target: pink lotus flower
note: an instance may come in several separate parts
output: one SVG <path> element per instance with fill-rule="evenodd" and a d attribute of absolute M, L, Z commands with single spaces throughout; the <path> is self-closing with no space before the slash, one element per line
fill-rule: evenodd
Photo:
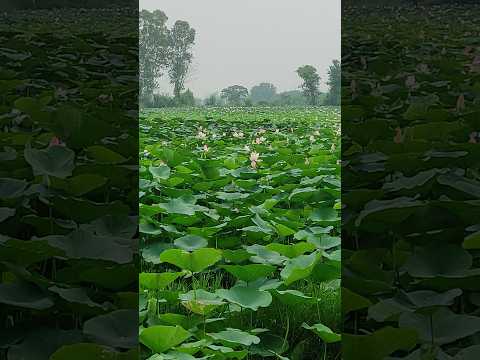
<path fill-rule="evenodd" d="M 203 146 L 203 150 L 205 153 L 209 152 L 209 148 L 207 144 L 204 144 Z"/>
<path fill-rule="evenodd" d="M 466 46 L 463 51 L 464 55 L 468 55 L 473 51 L 473 47 L 471 46 Z"/>
<path fill-rule="evenodd" d="M 350 90 L 352 93 L 352 98 L 355 98 L 357 95 L 357 82 L 354 80 L 353 79 L 350 83 Z"/>
<path fill-rule="evenodd" d="M 405 86 L 411 90 L 417 87 L 416 79 L 414 75 L 408 75 L 405 81 Z"/>
<path fill-rule="evenodd" d="M 113 97 L 112 94 L 108 95 L 104 94 L 102 94 L 97 97 L 97 100 L 103 104 L 105 104 L 113 101 Z"/>
<path fill-rule="evenodd" d="M 472 63 L 467 66 L 470 67 L 470 71 L 475 72 L 480 72 L 480 55 L 476 55 L 472 61 Z"/>
<path fill-rule="evenodd" d="M 55 136 L 51 138 L 49 145 L 49 147 L 54 146 L 65 146 L 65 142 L 64 144 L 58 137 Z"/>
<path fill-rule="evenodd" d="M 366 70 L 367 68 L 367 61 L 365 56 L 361 56 L 360 59 L 360 60 L 363 70 Z"/>
<path fill-rule="evenodd" d="M 256 144 L 258 145 L 263 143 L 266 139 L 263 137 L 258 138 L 258 136 L 255 140 L 255 144 Z"/>
<path fill-rule="evenodd" d="M 459 112 L 465 110 L 465 98 L 463 94 L 461 94 L 457 99 L 456 108 L 457 112 Z"/>
<path fill-rule="evenodd" d="M 477 132 L 473 132 L 469 134 L 469 141 L 467 142 L 475 144 L 477 143 L 477 138 L 478 134 Z"/>
<path fill-rule="evenodd" d="M 260 154 L 256 152 L 252 152 L 250 155 L 250 159 L 252 168 L 255 169 L 257 168 L 257 164 L 262 161 L 260 158 Z"/>
<path fill-rule="evenodd" d="M 429 73 L 429 68 L 427 64 L 422 63 L 417 65 L 417 70 L 422 73 Z"/>
<path fill-rule="evenodd" d="M 402 134 L 402 129 L 399 127 L 398 126 L 395 130 L 396 133 L 393 140 L 395 144 L 403 143 L 404 139 L 404 134 Z"/>

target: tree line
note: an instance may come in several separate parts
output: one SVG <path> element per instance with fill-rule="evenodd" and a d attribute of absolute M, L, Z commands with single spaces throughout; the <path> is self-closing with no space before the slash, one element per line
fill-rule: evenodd
<path fill-rule="evenodd" d="M 140 101 L 141 107 L 167 107 L 200 105 L 211 106 L 232 105 L 236 106 L 263 105 L 340 105 L 341 71 L 339 60 L 334 60 L 328 71 L 328 79 L 326 83 L 329 88 L 328 93 L 322 94 L 319 89 L 321 79 L 315 67 L 311 65 L 300 66 L 296 71 L 302 82 L 301 89 L 278 93 L 275 85 L 267 82 L 260 83 L 249 90 L 244 86 L 237 84 L 232 85 L 202 100 L 196 99 L 191 91 L 185 88 L 185 82 L 190 70 L 193 57 L 192 49 L 195 42 L 196 31 L 185 21 L 177 20 L 170 29 L 167 25 L 168 16 L 162 11 L 158 10 L 151 12 L 143 9 L 140 13 L 139 32 Z M 173 96 L 155 93 L 163 76 L 167 76 L 173 87 Z"/>
<path fill-rule="evenodd" d="M 328 71 L 328 79 L 327 84 L 330 90 L 326 93 L 321 93 L 319 89 L 320 79 L 316 68 L 310 65 L 306 65 L 299 67 L 296 71 L 302 81 L 301 90 L 295 90 L 278 93 L 274 84 L 266 82 L 261 83 L 251 88 L 250 91 L 245 87 L 240 85 L 233 85 L 224 89 L 218 94 L 213 94 L 203 101 L 203 105 L 210 106 L 232 105 L 237 106 L 262 105 L 287 105 L 294 106 L 309 105 L 313 106 L 320 105 L 340 105 L 341 75 L 340 61 L 334 60 Z"/>

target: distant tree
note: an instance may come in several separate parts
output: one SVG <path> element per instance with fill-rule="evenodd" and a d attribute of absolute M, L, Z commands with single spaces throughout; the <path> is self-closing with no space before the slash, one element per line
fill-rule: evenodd
<path fill-rule="evenodd" d="M 276 94 L 276 88 L 273 84 L 269 83 L 261 83 L 251 88 L 250 93 L 250 97 L 251 101 L 255 104 L 262 103 L 270 103 L 274 101 Z"/>
<path fill-rule="evenodd" d="M 207 97 L 204 101 L 204 105 L 212 107 L 219 106 L 221 103 L 217 93 L 214 93 Z"/>
<path fill-rule="evenodd" d="M 158 85 L 158 81 L 162 74 L 168 64 L 169 32 L 166 25 L 168 18 L 163 11 L 157 10 L 150 12 L 146 10 L 140 11 L 139 26 L 139 68 L 140 72 L 139 76 L 140 96 L 142 102 L 151 101 L 154 91 Z"/>
<path fill-rule="evenodd" d="M 339 60 L 333 60 L 332 66 L 331 64 L 328 71 L 328 79 L 327 84 L 329 87 L 329 92 L 327 96 L 326 103 L 329 105 L 340 105 L 341 93 L 341 68 Z"/>
<path fill-rule="evenodd" d="M 317 72 L 316 68 L 310 65 L 305 65 L 298 68 L 296 72 L 300 77 L 303 81 L 301 87 L 303 90 L 305 96 L 308 100 L 309 105 L 317 105 L 317 103 L 319 92 L 318 88 L 319 88 L 320 77 Z"/>
<path fill-rule="evenodd" d="M 248 97 L 248 89 L 242 86 L 238 85 L 234 85 L 229 87 L 222 90 L 221 93 L 221 97 L 222 99 L 226 99 L 227 103 L 231 105 L 239 105 L 244 104 L 245 101 Z"/>
<path fill-rule="evenodd" d="M 304 93 L 300 90 L 292 90 L 290 91 L 286 91 L 281 93 L 277 95 L 275 102 L 274 101 L 275 105 L 284 106 L 302 106 L 307 105 L 307 100 L 304 95 Z"/>
<path fill-rule="evenodd" d="M 172 96 L 168 94 L 164 93 L 160 94 L 154 94 L 151 101 L 147 101 L 144 105 L 145 107 L 150 108 L 158 108 L 173 107 L 176 105 L 174 100 Z"/>
<path fill-rule="evenodd" d="M 184 106 L 195 106 L 195 99 L 193 93 L 190 89 L 187 89 L 185 92 L 181 93 L 181 94 L 178 99 L 178 101 L 179 105 Z"/>
<path fill-rule="evenodd" d="M 169 34 L 170 44 L 168 59 L 168 65 L 169 67 L 168 72 L 171 84 L 173 84 L 174 88 L 173 92 L 175 98 L 179 98 L 184 87 L 184 85 L 193 57 L 191 50 L 195 40 L 195 30 L 191 28 L 188 22 L 184 21 L 176 21 Z"/>

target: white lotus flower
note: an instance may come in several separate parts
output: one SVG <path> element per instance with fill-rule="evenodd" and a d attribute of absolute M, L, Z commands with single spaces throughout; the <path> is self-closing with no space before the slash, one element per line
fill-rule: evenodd
<path fill-rule="evenodd" d="M 234 131 L 233 133 L 233 137 L 236 138 L 242 138 L 244 137 L 244 133 L 240 131 L 241 132 Z"/>
<path fill-rule="evenodd" d="M 266 139 L 263 137 L 258 138 L 258 136 L 255 140 L 255 144 L 262 144 Z"/>
<path fill-rule="evenodd" d="M 205 140 L 207 138 L 207 134 L 204 132 L 200 130 L 197 135 L 196 138 L 201 140 Z"/>

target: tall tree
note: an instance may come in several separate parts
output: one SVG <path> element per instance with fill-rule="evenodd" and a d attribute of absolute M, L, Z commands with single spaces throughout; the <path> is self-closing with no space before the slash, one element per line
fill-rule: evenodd
<path fill-rule="evenodd" d="M 244 104 L 245 101 L 248 97 L 248 89 L 242 86 L 238 85 L 234 85 L 229 87 L 222 90 L 221 93 L 221 98 L 226 99 L 227 103 L 231 105 L 239 105 Z"/>
<path fill-rule="evenodd" d="M 317 105 L 317 101 L 319 93 L 319 87 L 320 77 L 317 72 L 316 68 L 310 65 L 305 65 L 298 68 L 296 72 L 300 77 L 303 81 L 301 88 L 303 89 L 305 97 L 308 99 L 309 105 Z"/>
<path fill-rule="evenodd" d="M 259 83 L 261 84 L 255 86 L 251 88 L 250 93 L 250 98 L 254 104 L 262 102 L 269 103 L 273 102 L 276 96 L 276 88 L 273 84 L 269 83 Z"/>
<path fill-rule="evenodd" d="M 330 105 L 340 105 L 341 97 L 341 68 L 339 60 L 333 60 L 333 62 L 330 66 L 328 72 L 328 79 L 327 84 L 329 87 L 329 91 L 327 99 L 327 103 Z"/>
<path fill-rule="evenodd" d="M 164 12 L 157 10 L 150 12 L 145 10 L 140 11 L 139 28 L 139 47 L 140 93 L 141 99 L 152 98 L 154 90 L 158 86 L 158 81 L 162 74 L 168 64 L 169 42 L 169 32 L 166 23 L 168 19 Z"/>
<path fill-rule="evenodd" d="M 185 21 L 176 21 L 170 32 L 170 47 L 168 59 L 169 63 L 169 68 L 168 73 L 170 78 L 170 82 L 174 85 L 174 98 L 179 99 L 184 86 L 185 82 L 193 57 L 191 50 L 195 42 L 195 35 L 196 33 L 194 29 L 190 27 L 189 23 Z"/>

